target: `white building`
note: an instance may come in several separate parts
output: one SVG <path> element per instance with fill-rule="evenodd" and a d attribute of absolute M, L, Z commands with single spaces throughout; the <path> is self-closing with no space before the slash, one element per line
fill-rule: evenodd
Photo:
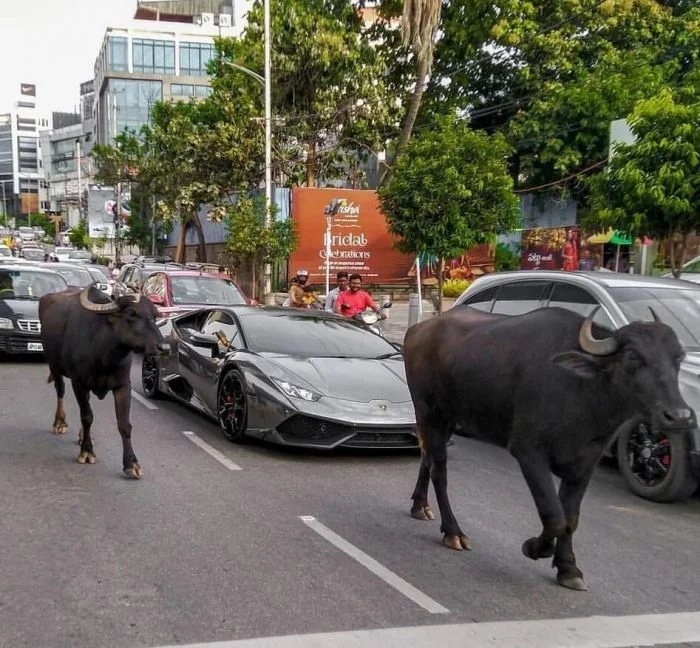
<path fill-rule="evenodd" d="M 0 211 L 3 227 L 5 213 L 11 218 L 20 215 L 45 212 L 48 208 L 48 203 L 41 150 L 40 131 L 50 127 L 50 116 L 37 106 L 37 89 L 34 84 L 22 83 L 17 98 L 10 112 L 0 114 Z"/>
<path fill-rule="evenodd" d="M 252 0 L 139 0 L 133 21 L 126 26 L 107 28 L 103 43 L 95 64 L 94 90 L 95 94 L 95 136 L 98 143 L 107 143 L 126 128 L 137 130 L 148 121 L 151 108 L 156 101 L 207 96 L 210 92 L 206 65 L 214 55 L 214 38 L 218 36 L 236 37 L 242 33 Z"/>

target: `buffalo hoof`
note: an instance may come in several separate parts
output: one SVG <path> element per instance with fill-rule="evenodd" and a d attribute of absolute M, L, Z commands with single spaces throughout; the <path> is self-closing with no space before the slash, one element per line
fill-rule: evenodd
<path fill-rule="evenodd" d="M 132 467 L 124 469 L 124 475 L 131 479 L 140 479 L 143 474 L 142 470 L 138 464 L 134 463 Z"/>
<path fill-rule="evenodd" d="M 524 556 L 534 560 L 545 558 L 548 558 L 554 555 L 555 549 L 554 540 L 544 540 L 538 537 L 533 537 L 525 541 L 522 546 L 522 552 Z"/>
<path fill-rule="evenodd" d="M 96 460 L 95 454 L 91 452 L 87 452 L 83 451 L 85 452 L 81 452 L 77 460 L 80 464 L 95 464 Z"/>
<path fill-rule="evenodd" d="M 471 550 L 471 546 L 469 538 L 466 535 L 462 534 L 460 535 L 445 535 L 443 539 L 443 544 L 449 548 L 460 551 L 464 549 Z"/>
<path fill-rule="evenodd" d="M 435 517 L 429 505 L 419 506 L 412 508 L 411 512 L 411 516 L 415 519 L 423 521 L 427 521 L 434 520 Z"/>
<path fill-rule="evenodd" d="M 588 587 L 582 577 L 578 576 L 565 576 L 563 577 L 558 577 L 557 579 L 559 584 L 564 587 L 574 590 L 579 591 L 588 591 Z"/>
<path fill-rule="evenodd" d="M 52 434 L 61 435 L 66 434 L 68 431 L 68 424 L 66 423 L 58 423 L 60 424 L 55 424 L 52 429 Z"/>

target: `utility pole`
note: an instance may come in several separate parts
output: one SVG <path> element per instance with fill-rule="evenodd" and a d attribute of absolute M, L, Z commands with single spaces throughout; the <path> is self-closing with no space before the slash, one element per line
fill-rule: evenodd
<path fill-rule="evenodd" d="M 116 184 L 116 215 L 114 223 L 115 263 L 119 263 L 121 259 L 120 225 L 121 223 L 121 183 L 119 180 Z M 116 92 L 113 92 L 113 118 L 112 122 L 113 140 L 116 140 L 117 134 L 117 103 Z M 121 176 L 121 167 L 118 171 Z"/>
<path fill-rule="evenodd" d="M 8 223 L 7 208 L 5 188 L 5 180 L 2 180 L 1 182 L 3 198 L 3 208 L 5 228 L 8 229 Z"/>
<path fill-rule="evenodd" d="M 271 100 L 271 35 L 270 0 L 264 0 L 264 69 L 265 91 L 265 224 L 268 232 L 272 225 L 272 159 Z M 264 274 L 264 296 L 266 303 L 273 303 L 271 276 L 272 272 L 271 264 L 267 262 L 265 267 Z"/>
<path fill-rule="evenodd" d="M 82 182 L 81 159 L 81 147 L 80 138 L 76 139 L 77 159 L 77 172 L 78 194 L 78 207 L 79 223 L 82 219 Z"/>

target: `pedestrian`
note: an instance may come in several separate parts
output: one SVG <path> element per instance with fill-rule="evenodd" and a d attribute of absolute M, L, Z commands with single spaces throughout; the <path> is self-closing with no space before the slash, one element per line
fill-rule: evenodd
<path fill-rule="evenodd" d="M 336 276 L 337 287 L 331 290 L 330 290 L 326 298 L 324 310 L 333 312 L 335 304 L 339 294 L 346 291 L 348 288 L 349 276 L 346 271 L 339 271 Z"/>
<path fill-rule="evenodd" d="M 345 292 L 339 293 L 335 303 L 335 312 L 349 318 L 353 317 L 357 314 L 363 312 L 367 309 L 371 309 L 379 315 L 381 319 L 386 319 L 386 315 L 367 292 L 361 289 L 362 283 L 362 277 L 358 274 L 352 274 L 349 278 L 349 288 Z"/>
<path fill-rule="evenodd" d="M 583 252 L 582 257 L 579 262 L 578 269 L 582 271 L 592 271 L 596 270 L 597 266 L 595 259 L 592 257 L 590 249 L 586 248 Z"/>

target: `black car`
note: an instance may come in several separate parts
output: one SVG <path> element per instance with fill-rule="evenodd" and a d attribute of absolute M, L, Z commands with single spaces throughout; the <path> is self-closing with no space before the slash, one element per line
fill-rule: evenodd
<path fill-rule="evenodd" d="M 0 353 L 14 354 L 39 353 L 43 352 L 41 337 L 41 329 L 38 313 L 39 300 L 43 295 L 64 290 L 68 287 L 67 282 L 58 274 L 48 269 L 27 265 L 13 264 L 11 265 L 0 265 Z"/>

